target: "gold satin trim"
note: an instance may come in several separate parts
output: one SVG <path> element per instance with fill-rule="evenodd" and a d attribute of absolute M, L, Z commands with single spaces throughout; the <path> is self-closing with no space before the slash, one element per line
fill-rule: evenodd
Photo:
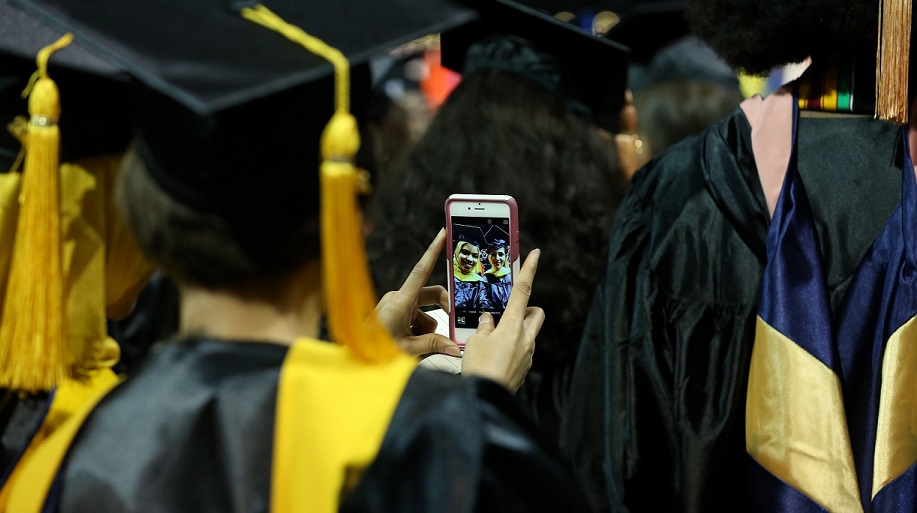
<path fill-rule="evenodd" d="M 914 342 L 917 335 L 917 317 L 912 317 L 889 337 L 884 354 L 874 462 L 872 497 L 874 497 L 883 487 L 910 468 L 917 460 L 917 373 L 917 353 L 914 349 Z"/>
<path fill-rule="evenodd" d="M 14 244 L 19 213 L 19 195 L 21 188 L 21 174 L 16 172 L 0 173 L 0 308 L 1 308 L 6 289 Z"/>
<path fill-rule="evenodd" d="M 774 475 L 832 512 L 863 512 L 845 417 L 840 381 L 833 371 L 759 317 L 757 321 L 755 342 L 752 356 L 746 407 L 746 450 L 755 460 Z"/>
<path fill-rule="evenodd" d="M 344 346 L 308 339 L 299 339 L 290 349 L 282 367 L 278 390 L 273 454 L 271 512 L 307 511 L 314 513 L 333 513 L 338 511 L 341 498 L 356 484 L 361 473 L 374 459 L 408 380 L 416 365 L 415 359 L 402 353 L 386 362 L 365 363 L 358 360 Z"/>
<path fill-rule="evenodd" d="M 65 280 L 65 301 L 73 375 L 78 379 L 85 379 L 100 370 L 109 368 L 119 361 L 120 351 L 116 342 L 107 336 L 106 317 L 118 318 L 128 313 L 152 271 L 152 267 L 142 254 L 135 240 L 118 215 L 113 198 L 121 157 L 116 155 L 86 159 L 73 163 L 61 163 L 61 191 L 60 216 L 62 267 Z M 18 198 L 21 187 L 21 173 L 2 173 L 0 177 L 0 306 L 2 306 L 11 260 L 16 225 L 20 212 Z"/>
<path fill-rule="evenodd" d="M 100 400 L 121 381 L 110 369 L 102 369 L 86 381 L 66 380 L 56 390 L 50 409 L 37 433 L 0 493 L 0 511 L 23 513 L 41 513 L 49 491 L 61 464 L 68 453 L 72 442 L 88 416 Z"/>

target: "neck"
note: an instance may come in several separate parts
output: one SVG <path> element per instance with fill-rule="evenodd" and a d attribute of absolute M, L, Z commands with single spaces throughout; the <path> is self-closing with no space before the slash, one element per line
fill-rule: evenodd
<path fill-rule="evenodd" d="M 226 340 L 268 342 L 289 345 L 298 337 L 318 337 L 322 312 L 321 304 L 320 267 L 319 262 L 311 262 L 287 281 L 287 285 L 275 294 L 244 294 L 223 290 L 209 290 L 197 287 L 181 286 L 180 333 L 184 336 L 202 336 Z"/>

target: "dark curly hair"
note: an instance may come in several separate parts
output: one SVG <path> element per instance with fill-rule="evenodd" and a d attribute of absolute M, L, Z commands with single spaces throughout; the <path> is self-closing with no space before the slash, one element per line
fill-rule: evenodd
<path fill-rule="evenodd" d="M 368 220 L 374 228 L 366 244 L 372 272 L 380 290 L 394 290 L 404 281 L 406 272 L 426 248 L 431 238 L 444 224 L 443 202 L 452 193 L 507 194 L 515 198 L 519 206 L 520 243 L 524 252 L 538 247 L 543 251 L 530 303 L 545 309 L 547 318 L 538 338 L 536 361 L 561 361 L 575 353 L 596 281 L 605 261 L 607 238 L 615 210 L 623 194 L 624 183 L 611 142 L 603 137 L 592 122 L 570 111 L 563 100 L 538 84 L 517 75 L 487 69 L 468 74 L 438 111 L 428 130 L 401 165 L 381 183 L 367 210 Z M 432 282 L 446 284 L 445 268 L 437 266 Z"/>
<path fill-rule="evenodd" d="M 689 0 L 686 15 L 693 31 L 709 45 L 733 67 L 751 74 L 766 74 L 776 66 L 803 61 L 807 57 L 839 52 L 844 53 L 863 52 L 875 54 L 878 22 L 878 4 L 876 0 Z"/>

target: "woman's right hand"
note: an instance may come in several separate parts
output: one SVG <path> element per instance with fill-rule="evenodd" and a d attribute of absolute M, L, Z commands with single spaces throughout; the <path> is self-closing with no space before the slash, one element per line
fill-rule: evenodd
<path fill-rule="evenodd" d="M 515 280 L 507 305 L 499 325 L 495 329 L 493 317 L 488 313 L 482 315 L 476 332 L 466 342 L 462 365 L 462 374 L 466 376 L 474 375 L 491 379 L 501 384 L 514 393 L 518 390 L 531 366 L 535 345 L 535 339 L 544 321 L 544 313 L 541 308 L 528 306 L 532 285 L 540 256 L 540 250 L 536 249 L 529 254 Z"/>

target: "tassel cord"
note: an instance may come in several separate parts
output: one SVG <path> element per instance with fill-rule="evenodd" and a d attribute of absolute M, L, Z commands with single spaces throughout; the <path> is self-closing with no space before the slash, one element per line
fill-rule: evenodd
<path fill-rule="evenodd" d="M 323 160 L 320 167 L 321 195 L 321 230 L 323 286 L 329 330 L 333 339 L 345 345 L 357 359 L 368 362 L 391 360 L 401 352 L 374 314 L 375 296 L 366 261 L 362 229 L 362 220 L 356 200 L 357 193 L 367 189 L 365 171 L 358 170 L 352 162 L 361 144 L 356 119 L 349 113 L 350 101 L 349 63 L 343 53 L 295 26 L 291 25 L 259 3 L 256 7 L 242 9 L 242 17 L 277 32 L 315 54 L 331 62 L 335 72 L 335 112 L 322 134 L 320 147 Z"/>

